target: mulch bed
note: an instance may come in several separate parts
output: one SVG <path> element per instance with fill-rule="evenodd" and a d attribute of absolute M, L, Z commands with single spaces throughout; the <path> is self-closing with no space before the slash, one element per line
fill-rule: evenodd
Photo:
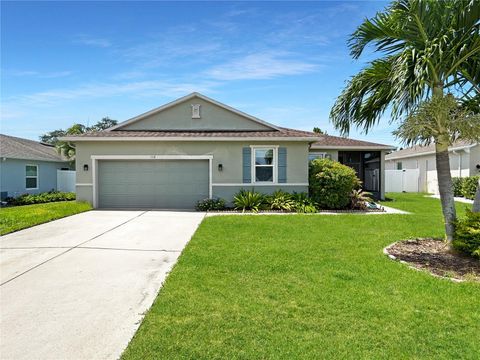
<path fill-rule="evenodd" d="M 384 250 L 390 258 L 402 261 L 415 268 L 428 271 L 434 275 L 461 281 L 465 280 L 480 281 L 480 260 L 465 255 L 449 249 L 445 242 L 441 240 L 429 238 L 423 239 L 418 239 L 401 241 L 391 245 Z"/>
<path fill-rule="evenodd" d="M 206 212 L 219 213 L 253 213 L 251 214 L 260 213 L 271 213 L 294 214 L 298 213 L 293 211 L 271 210 L 259 210 L 258 212 L 254 212 L 249 210 L 244 211 L 235 209 L 228 208 L 223 210 L 212 210 Z M 318 210 L 316 213 L 350 213 L 354 214 L 359 213 L 367 213 L 374 212 L 376 213 L 381 212 L 385 212 L 385 209 L 382 207 L 374 209 L 356 210 L 349 209 L 341 210 Z"/>

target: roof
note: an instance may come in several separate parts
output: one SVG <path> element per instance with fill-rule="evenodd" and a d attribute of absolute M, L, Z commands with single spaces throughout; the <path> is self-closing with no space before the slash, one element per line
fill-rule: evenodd
<path fill-rule="evenodd" d="M 6 158 L 21 159 L 45 161 L 62 162 L 67 161 L 58 154 L 57 150 L 53 146 L 46 144 L 26 139 L 6 135 L 0 134 L 0 157 Z"/>
<path fill-rule="evenodd" d="M 320 141 L 316 142 L 311 145 L 311 149 L 326 149 L 330 148 L 335 149 L 368 149 L 391 150 L 396 148 L 388 145 L 358 140 L 342 137 L 327 135 L 322 135 Z"/>
<path fill-rule="evenodd" d="M 153 131 L 131 130 L 126 131 L 118 130 L 107 130 L 66 137 L 62 138 L 69 141 L 122 140 L 152 140 L 175 141 L 193 140 L 197 141 L 218 140 L 225 140 L 229 141 L 253 139 L 256 140 L 273 139 L 311 141 L 319 140 L 319 135 L 315 133 L 311 132 L 278 127 L 278 130 L 260 130 L 247 131 L 243 130 L 237 131 L 213 131 L 209 130 L 201 131 Z"/>
<path fill-rule="evenodd" d="M 183 102 L 191 99 L 196 97 L 220 107 L 226 110 L 234 113 L 250 120 L 268 127 L 275 130 L 279 130 L 279 128 L 272 124 L 253 116 L 222 103 L 208 97 L 197 92 L 192 93 L 171 102 L 161 106 L 137 116 L 125 121 L 118 124 L 106 130 L 113 130 L 120 129 L 125 126 L 134 123 L 143 119 L 172 107 Z"/>
<path fill-rule="evenodd" d="M 427 146 L 422 146 L 418 145 L 400 150 L 393 152 L 390 154 L 386 155 L 385 160 L 390 160 L 402 158 L 406 158 L 426 155 L 435 154 L 435 144 L 431 144 Z M 462 141 L 457 141 L 453 145 L 449 147 L 449 151 L 452 151 L 465 149 L 478 145 L 474 143 Z"/>

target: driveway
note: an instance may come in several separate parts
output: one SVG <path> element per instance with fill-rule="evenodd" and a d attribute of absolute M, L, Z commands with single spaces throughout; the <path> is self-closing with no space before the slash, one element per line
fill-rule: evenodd
<path fill-rule="evenodd" d="M 137 329 L 145 311 L 150 307 L 168 273 L 204 217 L 204 213 L 155 211 L 90 211 L 0 237 L 0 358 L 5 359 L 111 359 L 118 358 Z"/>

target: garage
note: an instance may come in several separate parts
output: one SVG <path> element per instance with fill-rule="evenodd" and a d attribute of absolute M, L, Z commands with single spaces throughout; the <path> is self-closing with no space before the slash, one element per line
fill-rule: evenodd
<path fill-rule="evenodd" d="M 139 160 L 98 160 L 98 208 L 136 208 L 159 209 L 194 209 L 196 202 L 209 196 L 209 160 Z"/>

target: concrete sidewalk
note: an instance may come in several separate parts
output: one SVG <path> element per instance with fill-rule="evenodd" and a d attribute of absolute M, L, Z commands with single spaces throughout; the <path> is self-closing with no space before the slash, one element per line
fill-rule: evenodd
<path fill-rule="evenodd" d="M 168 273 L 204 217 L 203 213 L 187 212 L 136 211 L 90 211 L 0 237 L 0 358 L 11 359 L 114 359 L 119 357 L 138 327 L 145 311 L 149 309 Z"/>

